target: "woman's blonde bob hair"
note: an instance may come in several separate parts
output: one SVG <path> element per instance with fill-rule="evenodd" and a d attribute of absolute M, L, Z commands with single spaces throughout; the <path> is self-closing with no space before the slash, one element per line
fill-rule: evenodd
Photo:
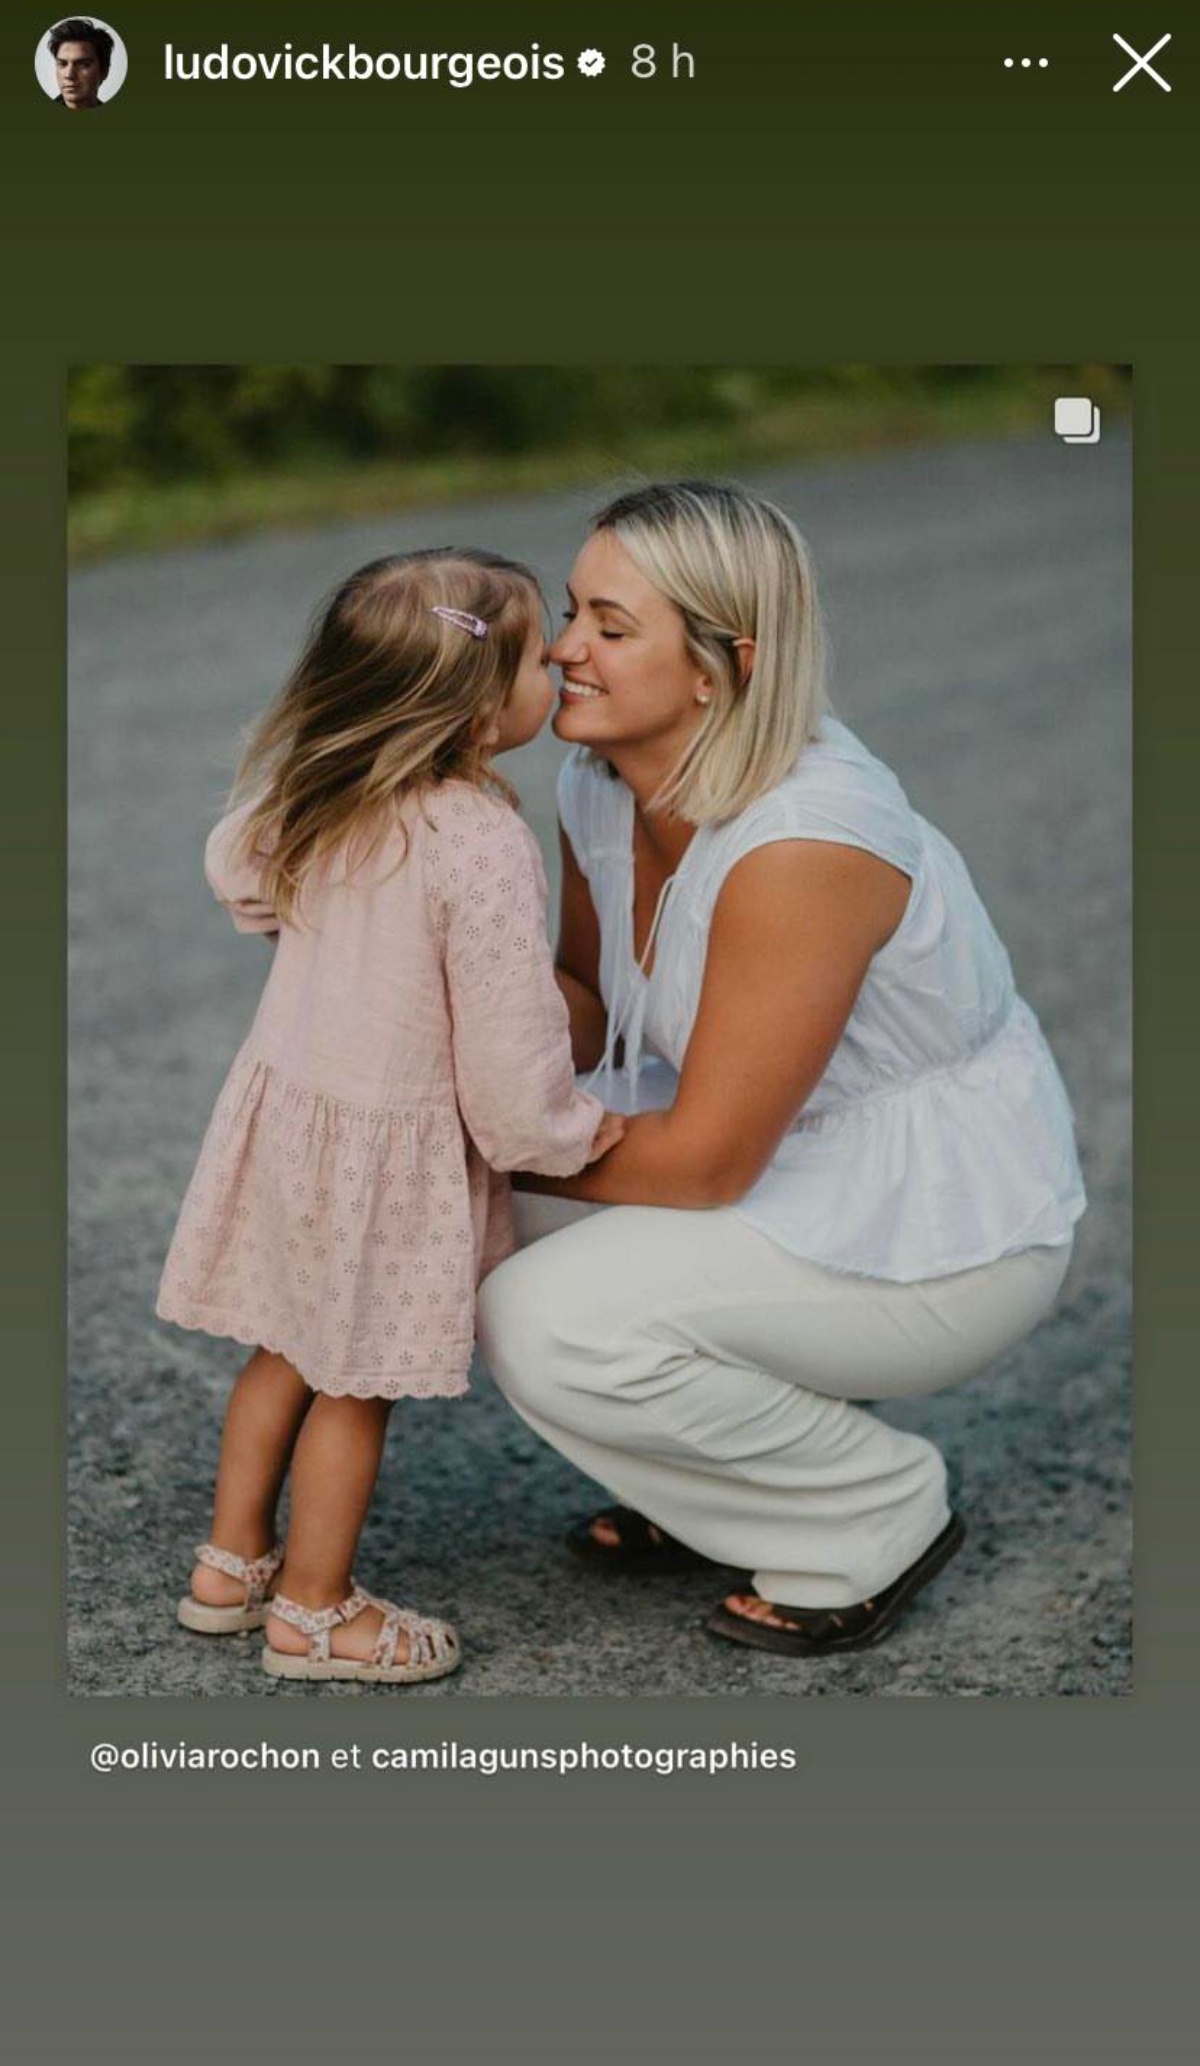
<path fill-rule="evenodd" d="M 485 734 L 511 689 L 532 631 L 543 621 L 544 603 L 534 574 L 520 563 L 472 549 L 443 548 L 377 559 L 348 576 L 319 610 L 296 666 L 249 739 L 238 770 L 231 802 L 256 800 L 243 828 L 243 849 L 263 857 L 263 893 L 283 922 L 295 922 L 304 879 L 318 862 L 348 843 L 350 866 L 361 865 L 397 823 L 395 805 L 407 794 L 456 777 L 515 800 L 514 793 L 491 766 Z M 484 627 L 482 636 L 438 612 L 453 611 Z"/>
<path fill-rule="evenodd" d="M 738 487 L 698 480 L 649 485 L 620 496 L 597 514 L 592 529 L 615 535 L 641 572 L 681 613 L 689 655 L 711 682 L 712 697 L 694 738 L 653 804 L 695 825 L 731 818 L 786 777 L 804 746 L 814 738 L 825 707 L 825 644 L 813 569 L 805 543 L 789 519 L 773 504 Z M 753 666 L 745 673 L 736 641 L 755 641 Z"/>

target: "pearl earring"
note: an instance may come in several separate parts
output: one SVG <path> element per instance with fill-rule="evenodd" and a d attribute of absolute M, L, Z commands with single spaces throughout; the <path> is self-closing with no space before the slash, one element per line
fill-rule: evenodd
<path fill-rule="evenodd" d="M 706 693 L 698 693 L 695 699 L 697 705 L 706 706 L 710 703 L 711 699 L 710 695 Z"/>

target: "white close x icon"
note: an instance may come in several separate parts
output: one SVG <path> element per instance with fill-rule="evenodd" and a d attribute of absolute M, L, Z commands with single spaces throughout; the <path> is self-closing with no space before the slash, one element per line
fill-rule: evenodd
<path fill-rule="evenodd" d="M 1121 35 L 1115 33 L 1113 39 L 1135 61 L 1131 68 L 1116 82 L 1112 91 L 1119 92 L 1140 72 L 1144 72 L 1165 92 L 1171 92 L 1171 86 L 1153 67 L 1150 62 L 1172 39 L 1170 33 L 1162 36 L 1156 44 L 1144 55 L 1139 54 Z"/>

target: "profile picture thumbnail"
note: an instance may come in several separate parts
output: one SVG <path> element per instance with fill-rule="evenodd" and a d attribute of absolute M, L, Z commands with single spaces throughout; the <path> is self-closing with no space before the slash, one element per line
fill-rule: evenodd
<path fill-rule="evenodd" d="M 87 112 L 99 110 L 112 100 L 124 84 L 128 68 L 127 53 L 122 39 L 110 25 L 90 16 L 69 16 L 55 23 L 40 40 L 35 57 L 35 68 L 39 83 L 54 104 L 70 111 Z"/>

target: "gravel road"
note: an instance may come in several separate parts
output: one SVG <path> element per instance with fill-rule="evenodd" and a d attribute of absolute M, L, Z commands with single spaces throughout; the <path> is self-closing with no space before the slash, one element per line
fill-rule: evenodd
<path fill-rule="evenodd" d="M 1080 1694 L 1124 1692 L 1129 1686 L 1130 1006 L 1130 451 L 1122 437 L 1071 449 L 1046 436 L 777 469 L 750 477 L 796 516 L 814 548 L 833 622 L 835 707 L 899 773 L 915 805 L 961 846 L 1058 1057 L 1075 1104 L 1090 1203 L 1059 1312 L 1012 1357 L 960 1390 L 888 1411 L 942 1445 L 972 1531 L 967 1549 L 881 1650 L 816 1668 L 714 1643 L 697 1624 L 718 1589 L 705 1577 L 621 1580 L 576 1569 L 558 1539 L 594 1489 L 516 1421 L 481 1370 L 467 1402 L 416 1403 L 394 1414 L 384 1475 L 360 1563 L 369 1584 L 459 1619 L 467 1652 L 461 1674 L 405 1697 L 424 1699 L 493 1694 Z M 151 1311 L 162 1256 L 212 1101 L 253 1010 L 269 950 L 234 933 L 203 885 L 199 855 L 227 787 L 239 731 L 277 686 L 316 597 L 360 560 L 420 543 L 479 542 L 533 561 L 557 598 L 586 514 L 606 489 L 593 483 L 579 492 L 460 506 L 105 564 L 75 576 L 71 602 L 70 1175 L 71 1687 L 79 1693 L 315 1697 L 263 1679 L 251 1639 L 201 1640 L 173 1627 L 173 1603 L 206 1525 L 222 1405 L 238 1348 L 161 1326 Z M 555 741 L 548 734 L 509 763 L 553 871 Z M 388 1692 L 331 1686 L 316 1698 L 387 1698 Z"/>

